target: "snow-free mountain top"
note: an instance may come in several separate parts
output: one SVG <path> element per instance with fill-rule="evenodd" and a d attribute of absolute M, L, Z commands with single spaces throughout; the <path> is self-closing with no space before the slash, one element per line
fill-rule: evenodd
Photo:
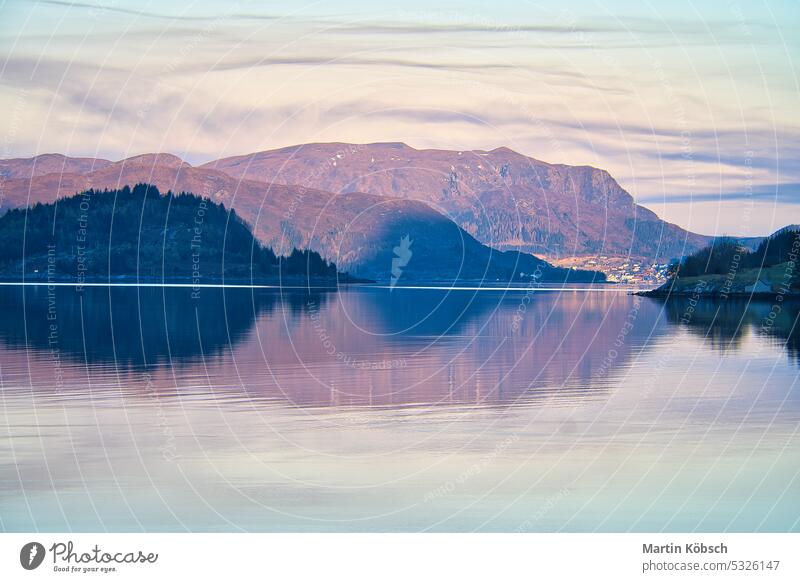
<path fill-rule="evenodd" d="M 356 192 L 339 194 L 297 185 L 285 185 L 238 178 L 209 167 L 193 167 L 176 157 L 159 154 L 122 160 L 85 173 L 63 171 L 25 178 L 6 179 L 3 184 L 3 207 L 24 207 L 40 202 L 46 203 L 90 189 L 113 189 L 141 183 L 153 184 L 163 191 L 190 192 L 232 208 L 252 226 L 255 236 L 279 253 L 289 253 L 293 247 L 314 250 L 350 274 L 377 280 L 390 280 L 397 247 L 405 239 L 410 241 L 411 258 L 402 266 L 403 281 L 442 280 L 481 280 L 498 281 L 521 280 L 537 271 L 544 281 L 560 281 L 569 271 L 571 280 L 588 280 L 592 274 L 557 269 L 531 254 L 494 250 L 482 244 L 439 211 L 418 200 Z M 63 165 L 74 170 L 77 166 L 68 161 Z"/>
<path fill-rule="evenodd" d="M 50 174 L 75 173 L 81 174 L 100 169 L 113 163 L 109 160 L 94 158 L 82 158 L 68 157 L 61 154 L 43 154 L 29 158 L 21 158 L 0 160 L 0 178 L 7 179 L 28 179 L 32 177 Z"/>
<path fill-rule="evenodd" d="M 404 143 L 310 143 L 216 160 L 195 168 L 171 153 L 141 154 L 118 162 L 49 154 L 23 159 L 0 160 L 0 178 L 3 182 L 0 207 L 18 207 L 51 200 L 90 188 L 116 188 L 141 182 L 155 184 L 162 190 L 185 190 L 220 201 L 233 208 L 254 226 L 254 232 L 265 243 L 280 249 L 290 245 L 306 245 L 346 269 L 363 262 L 377 236 L 405 235 L 397 230 L 433 212 L 455 227 L 459 240 L 472 240 L 497 250 L 535 254 L 558 264 L 634 274 L 697 250 L 712 240 L 661 220 L 655 213 L 641 206 L 606 171 L 592 167 L 545 163 L 504 147 L 488 150 L 415 149 Z M 456 252 L 456 247 L 440 243 L 439 259 L 446 262 L 445 249 Z M 343 235 L 361 237 L 342 246 Z"/>
<path fill-rule="evenodd" d="M 364 192 L 386 197 L 420 200 L 440 210 L 484 244 L 500 249 L 513 249 L 541 254 L 551 258 L 593 255 L 611 255 L 663 261 L 696 249 L 709 239 L 663 221 L 653 212 L 639 205 L 606 171 L 592 167 L 549 164 L 502 147 L 490 151 L 418 150 L 402 143 L 349 144 L 341 143 L 312 143 L 217 160 L 203 165 L 237 177 L 265 182 L 304 185 L 338 193 Z"/>

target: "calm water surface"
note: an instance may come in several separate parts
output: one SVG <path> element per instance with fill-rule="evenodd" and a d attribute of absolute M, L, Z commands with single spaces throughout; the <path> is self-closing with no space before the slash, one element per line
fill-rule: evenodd
<path fill-rule="evenodd" d="M 0 529 L 8 531 L 424 531 L 800 531 L 800 360 L 797 305 L 785 301 L 776 315 L 770 302 L 664 302 L 611 291 L 499 291 L 357 288 L 335 292 L 203 288 L 197 297 L 188 288 L 93 288 L 0 286 Z"/>

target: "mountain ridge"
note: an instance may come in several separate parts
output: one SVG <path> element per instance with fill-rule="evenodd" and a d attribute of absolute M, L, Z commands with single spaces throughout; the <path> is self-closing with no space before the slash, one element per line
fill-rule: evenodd
<path fill-rule="evenodd" d="M 449 217 L 484 244 L 502 250 L 512 249 L 541 254 L 550 258 L 601 254 L 625 255 L 665 261 L 701 247 L 710 239 L 660 219 L 654 212 L 638 204 L 606 170 L 593 167 L 550 164 L 503 147 L 488 150 L 467 150 L 417 149 L 402 143 L 349 144 L 341 142 L 304 144 L 214 160 L 198 166 L 223 171 L 235 177 L 275 183 L 311 185 L 333 192 L 361 191 L 388 197 L 412 198 L 426 202 Z"/>
<path fill-rule="evenodd" d="M 126 185 L 149 183 L 163 191 L 190 192 L 233 208 L 249 224 L 260 241 L 282 255 L 295 247 L 312 249 L 354 276 L 378 280 L 389 280 L 396 246 L 406 236 L 415 242 L 413 259 L 402 271 L 406 280 L 515 280 L 539 272 L 545 281 L 563 281 L 567 276 L 585 281 L 603 277 L 587 272 L 557 268 L 532 255 L 499 252 L 483 245 L 446 217 L 423 202 L 356 192 L 337 194 L 296 185 L 283 185 L 236 178 L 218 170 L 194 167 L 173 156 L 145 155 L 123 160 L 84 174 L 72 173 L 55 173 L 5 181 L 3 185 L 3 206 L 24 207 L 40 202 L 47 203 L 89 189 L 116 189 Z"/>
<path fill-rule="evenodd" d="M 453 221 L 477 241 L 499 251 L 514 251 L 536 255 L 561 265 L 595 265 L 587 259 L 605 256 L 649 264 L 663 264 L 704 247 L 713 237 L 692 233 L 659 218 L 654 212 L 640 205 L 606 170 L 586 165 L 551 164 L 502 146 L 489 150 L 452 150 L 414 147 L 402 142 L 379 142 L 363 144 L 340 142 L 321 142 L 294 145 L 214 160 L 195 166 L 169 153 L 139 154 L 114 163 L 100 158 L 72 158 L 54 154 L 0 161 L 0 208 L 36 203 L 44 195 L 36 189 L 73 193 L 94 186 L 87 179 L 89 173 L 101 188 L 131 184 L 133 179 L 149 182 L 146 169 L 153 169 L 154 184 L 167 189 L 163 167 L 174 173 L 212 172 L 190 181 L 205 197 L 224 190 L 231 204 L 249 207 L 236 209 L 251 219 L 260 203 L 251 195 L 237 196 L 238 191 L 252 192 L 251 181 L 262 185 L 306 188 L 334 194 L 369 194 L 384 198 L 421 202 Z M 13 180 L 37 180 L 36 188 L 23 188 Z M 361 198 L 364 204 L 375 205 L 372 199 Z M 116 184 L 109 176 L 118 175 Z"/>

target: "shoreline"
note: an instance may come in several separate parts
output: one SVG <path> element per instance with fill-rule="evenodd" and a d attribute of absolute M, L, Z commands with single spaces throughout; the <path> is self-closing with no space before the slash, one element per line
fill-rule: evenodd
<path fill-rule="evenodd" d="M 711 298 L 721 299 L 734 298 L 745 299 L 749 298 L 768 299 L 778 296 L 784 298 L 799 298 L 800 292 L 795 277 L 794 262 L 784 262 L 768 267 L 733 270 L 725 274 L 714 273 L 698 275 L 684 276 L 678 275 L 655 289 L 636 293 L 642 296 L 663 298 L 676 297 Z"/>
<path fill-rule="evenodd" d="M 0 286 L 52 287 L 152 287 L 196 289 L 209 288 L 270 289 L 362 289 L 468 291 L 499 291 L 529 293 L 542 292 L 578 292 L 623 293 L 633 296 L 642 292 L 634 288 L 617 286 L 612 284 L 593 287 L 551 286 L 532 287 L 524 286 L 479 286 L 469 282 L 461 284 L 441 283 L 395 285 L 377 282 L 344 282 L 327 284 L 313 281 L 300 284 L 265 282 L 258 283 L 230 282 L 210 282 L 197 284 L 177 281 L 149 281 L 145 282 L 96 280 L 80 283 L 62 280 L 14 280 L 0 279 Z"/>
<path fill-rule="evenodd" d="M 227 287 L 303 288 L 301 287 L 334 288 L 345 285 L 364 284 L 371 284 L 375 281 L 350 277 L 346 278 L 311 278 L 295 276 L 253 279 L 243 278 L 232 278 L 208 279 L 202 282 L 183 277 L 175 278 L 163 278 L 126 276 L 104 277 L 86 277 L 78 280 L 72 277 L 0 277 L 0 285 L 49 286 L 72 286 L 77 287 L 100 286 L 181 287 L 192 288 Z"/>
<path fill-rule="evenodd" d="M 651 290 L 633 292 L 632 294 L 637 296 L 654 298 L 667 299 L 672 297 L 681 298 L 687 298 L 726 299 L 730 298 L 735 299 L 773 299 L 780 293 L 774 292 L 733 292 L 723 293 L 718 291 L 704 292 L 693 289 L 665 290 L 659 288 Z M 800 293 L 792 292 L 779 294 L 786 298 L 795 299 L 800 299 Z"/>

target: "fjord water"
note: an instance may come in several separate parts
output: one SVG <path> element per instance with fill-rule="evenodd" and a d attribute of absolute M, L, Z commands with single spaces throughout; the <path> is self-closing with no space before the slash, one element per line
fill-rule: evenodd
<path fill-rule="evenodd" d="M 1 286 L 0 297 L 0 530 L 15 531 L 793 531 L 800 529 L 800 403 L 797 306 L 785 301 L 776 315 L 771 302 L 658 301 L 611 290 L 485 290 L 353 288 L 336 292 L 315 290 L 147 287 L 89 287 Z"/>

